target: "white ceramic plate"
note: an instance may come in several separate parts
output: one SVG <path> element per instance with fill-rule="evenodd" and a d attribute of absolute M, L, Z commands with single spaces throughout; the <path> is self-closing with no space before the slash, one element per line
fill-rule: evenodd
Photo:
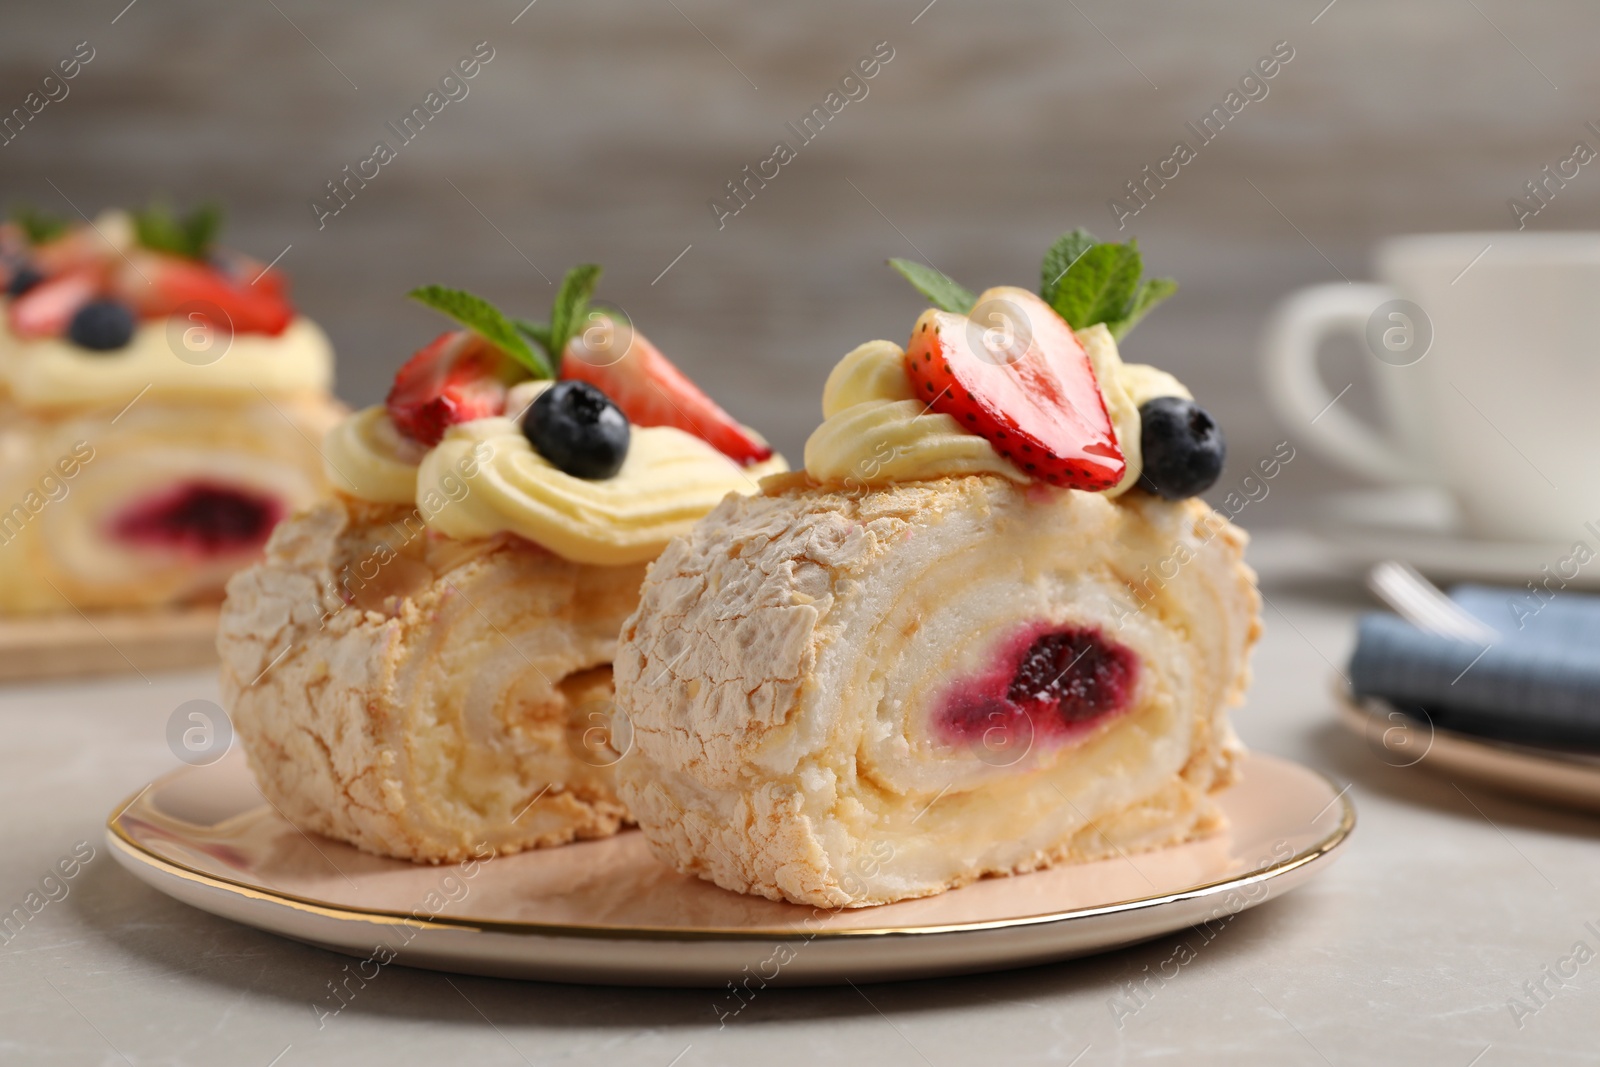
<path fill-rule="evenodd" d="M 1349 561 L 1366 566 L 1390 559 L 1408 562 L 1427 575 L 1441 579 L 1522 584 L 1531 578 L 1538 578 L 1544 565 L 1554 566 L 1573 555 L 1573 544 L 1481 540 L 1453 531 L 1452 505 L 1435 490 L 1413 488 L 1365 490 L 1333 494 L 1315 503 L 1315 532 Z M 1600 565 L 1580 567 L 1569 583 L 1570 588 L 1600 590 Z M 1592 551 L 1600 553 L 1600 543 L 1586 531 L 1574 530 L 1574 538 L 1587 541 Z"/>
<path fill-rule="evenodd" d="M 1341 720 L 1347 728 L 1362 736 L 1391 766 L 1420 766 L 1447 776 L 1455 776 L 1528 798 L 1583 810 L 1600 812 L 1600 757 L 1490 740 L 1444 730 L 1406 715 L 1387 701 L 1376 698 L 1355 699 L 1341 688 Z"/>
<path fill-rule="evenodd" d="M 939 896 L 873 908 L 834 912 L 743 896 L 676 873 L 654 860 L 640 833 L 446 867 L 429 867 L 373 856 L 293 828 L 260 796 L 239 750 L 208 767 L 180 769 L 154 782 L 114 812 L 107 824 L 112 853 L 137 877 L 183 902 L 233 920 L 368 960 L 366 971 L 389 962 L 467 973 L 591 983 L 701 986 L 845 983 L 975 972 L 1044 963 L 1111 949 L 1236 913 L 1295 888 L 1327 865 L 1354 827 L 1354 808 L 1325 778 L 1297 764 L 1257 753 L 1244 758 L 1241 781 L 1220 797 L 1232 830 L 1204 840 L 1151 853 L 981 882 Z"/>

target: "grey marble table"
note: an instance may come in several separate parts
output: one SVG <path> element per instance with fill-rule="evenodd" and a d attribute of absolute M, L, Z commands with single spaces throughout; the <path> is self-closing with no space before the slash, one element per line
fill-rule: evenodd
<path fill-rule="evenodd" d="M 1143 1063 L 1418 1064 L 1592 1063 L 1597 1055 L 1600 928 L 1600 820 L 1535 807 L 1384 762 L 1335 725 L 1327 683 L 1348 653 L 1352 618 L 1366 603 L 1350 578 L 1306 564 L 1312 547 L 1286 536 L 1261 536 L 1255 548 L 1269 602 L 1252 695 L 1236 722 L 1252 747 L 1300 760 L 1349 785 L 1361 822 L 1343 858 L 1303 890 L 1241 916 L 1209 944 L 1190 933 L 1194 957 L 1131 1014 L 1115 1010 L 1119 988 L 1175 955 L 1181 934 L 1102 957 L 1015 972 L 887 985 L 762 992 L 738 1017 L 718 1027 L 714 991 L 584 987 L 498 981 L 392 967 L 322 1026 L 314 1010 L 345 959 L 203 914 L 168 899 L 122 872 L 100 841 L 104 816 L 121 798 L 176 763 L 163 737 L 168 714 L 183 701 L 217 696 L 210 671 L 16 687 L 0 692 L 0 905 L 20 904 L 63 859 L 95 851 L 26 925 L 0 936 L 0 1061 L 9 1064 L 235 1064 L 388 1063 L 801 1064 Z"/>

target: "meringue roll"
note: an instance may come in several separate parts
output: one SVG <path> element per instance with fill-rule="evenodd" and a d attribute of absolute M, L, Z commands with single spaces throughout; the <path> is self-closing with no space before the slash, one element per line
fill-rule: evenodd
<path fill-rule="evenodd" d="M 321 396 L 281 397 L 275 402 L 219 399 L 203 404 L 147 396 L 124 412 L 98 406 L 62 413 L 33 411 L 0 401 L 0 498 L 13 503 L 0 518 L 0 612 L 35 613 L 144 608 L 219 599 L 228 576 L 258 557 L 275 523 L 294 509 L 307 506 L 328 492 L 319 457 L 302 434 L 315 440 L 338 415 L 332 402 Z"/>
<path fill-rule="evenodd" d="M 330 430 L 323 444 L 334 499 L 284 521 L 268 545 L 265 560 L 230 582 L 219 639 L 224 699 L 262 792 L 295 824 L 382 855 L 422 862 L 458 862 L 487 848 L 501 854 L 611 835 L 627 822 L 613 770 L 629 744 L 613 741 L 611 663 L 622 621 L 636 608 L 645 565 L 729 493 L 753 492 L 763 474 L 787 469 L 758 436 L 730 418 L 630 328 L 626 351 L 603 352 L 578 368 L 570 347 L 547 337 L 538 343 L 547 365 L 489 304 L 458 291 L 434 290 L 437 306 L 465 324 L 425 345 L 400 369 L 386 403 L 355 413 Z M 668 412 L 695 412 L 676 426 L 660 422 L 659 395 L 671 395 Z M 697 434 L 712 431 L 739 459 Z"/>
<path fill-rule="evenodd" d="M 1206 834 L 1221 824 L 1211 793 L 1231 782 L 1238 747 L 1225 716 L 1247 685 L 1245 655 L 1257 632 L 1257 600 L 1239 532 L 1196 501 L 1176 506 L 1146 498 L 1125 503 L 1073 490 L 1026 488 L 1001 478 L 969 475 L 860 493 L 790 481 L 748 498 L 729 499 L 652 566 L 637 614 L 627 622 L 615 666 L 619 705 L 630 717 L 635 750 L 620 766 L 622 797 L 658 851 L 675 866 L 737 891 L 827 907 L 870 905 L 931 894 L 983 877 L 1148 849 Z"/>
<path fill-rule="evenodd" d="M 95 222 L 29 242 L 12 223 L 0 227 L 0 278 L 11 281 L 0 338 L 0 613 L 18 614 L 150 608 L 220 600 L 227 577 L 259 556 L 276 521 L 328 493 L 316 443 L 345 410 L 331 396 L 333 353 L 325 333 L 289 305 L 286 284 L 274 270 L 203 242 L 183 253 L 152 247 L 127 213 L 110 211 Z"/>
<path fill-rule="evenodd" d="M 410 507 L 363 503 L 342 495 L 286 522 L 273 535 L 264 561 L 230 583 L 221 636 L 224 698 L 262 791 L 296 825 L 383 855 L 430 862 L 459 862 L 485 846 L 501 853 L 613 834 L 626 816 L 610 781 L 617 754 L 609 750 L 610 662 L 621 621 L 634 608 L 644 565 L 596 566 L 572 562 L 506 535 L 462 541 L 431 535 Z"/>
<path fill-rule="evenodd" d="M 629 719 L 634 748 L 618 767 L 620 795 L 658 855 L 675 867 L 735 891 L 822 907 L 861 907 L 938 893 L 979 879 L 1163 847 L 1223 830 L 1215 794 L 1234 780 L 1239 747 L 1226 713 L 1243 699 L 1260 603 L 1240 531 L 1193 496 L 1221 472 L 1221 443 L 1210 420 L 1170 374 L 1124 363 L 1105 322 L 1069 324 L 1037 295 L 1000 288 L 974 298 L 977 309 L 1002 303 L 1026 319 L 1025 329 L 994 332 L 1015 345 L 1009 354 L 974 350 L 991 332 L 958 313 L 931 309 L 916 323 L 909 351 L 884 340 L 861 345 L 836 366 L 823 392 L 824 421 L 807 444 L 805 471 L 764 481 L 760 494 L 728 499 L 651 564 L 637 611 L 625 623 L 614 666 L 618 711 Z"/>

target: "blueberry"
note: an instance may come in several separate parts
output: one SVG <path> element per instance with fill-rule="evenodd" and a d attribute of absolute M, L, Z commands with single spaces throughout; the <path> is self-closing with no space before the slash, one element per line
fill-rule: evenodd
<path fill-rule="evenodd" d="M 68 327 L 68 337 L 79 346 L 96 351 L 109 351 L 127 346 L 132 337 L 136 323 L 134 312 L 124 304 L 111 300 L 95 300 L 86 304 L 75 313 Z"/>
<path fill-rule="evenodd" d="M 44 280 L 44 275 L 34 268 L 25 263 L 16 267 L 6 291 L 7 295 L 11 297 L 17 297 L 23 295 Z"/>
<path fill-rule="evenodd" d="M 1140 407 L 1143 469 L 1139 485 L 1148 491 L 1171 501 L 1198 495 L 1216 483 L 1224 465 L 1226 446 L 1220 429 L 1210 415 L 1191 400 L 1178 397 L 1158 397 Z"/>
<path fill-rule="evenodd" d="M 616 474 L 626 458 L 630 441 L 630 425 L 625 415 L 605 393 L 585 381 L 560 381 L 544 391 L 532 404 L 522 423 L 523 432 L 535 449 L 557 468 L 572 476 L 588 479 L 606 479 Z"/>

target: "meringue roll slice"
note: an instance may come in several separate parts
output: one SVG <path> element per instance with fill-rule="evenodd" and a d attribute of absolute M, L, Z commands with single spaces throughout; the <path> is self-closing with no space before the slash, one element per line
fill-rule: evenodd
<path fill-rule="evenodd" d="M 980 878 L 1157 847 L 1209 833 L 1221 825 L 1211 793 L 1231 782 L 1238 749 L 1225 714 L 1247 685 L 1246 653 L 1257 633 L 1257 601 L 1239 533 L 1197 502 L 1113 501 L 1099 494 L 1022 487 L 992 476 L 966 476 L 858 493 L 817 487 L 801 480 L 727 502 L 653 564 L 637 614 L 628 621 L 615 667 L 620 706 L 630 717 L 635 750 L 620 766 L 623 798 L 659 852 L 679 868 L 734 890 L 825 907 L 860 906 L 928 895 Z M 1187 560 L 1170 580 L 1159 575 L 1176 557 Z"/>
<path fill-rule="evenodd" d="M 282 524 L 262 561 L 230 582 L 221 641 L 225 702 L 263 793 L 296 825 L 383 855 L 428 862 L 459 862 L 487 847 L 501 853 L 614 834 L 627 815 L 611 784 L 610 664 L 620 623 L 635 606 L 644 565 L 594 566 L 575 563 L 506 535 L 460 541 L 430 534 L 418 521 L 416 507 L 364 503 L 342 495 Z"/>
<path fill-rule="evenodd" d="M 203 212 L 180 221 L 156 209 L 134 215 L 109 211 L 92 225 L 64 226 L 34 215 L 0 227 L 0 275 L 7 293 L 0 337 L 0 612 L 17 614 L 152 608 L 220 600 L 227 577 L 260 555 L 276 521 L 326 495 L 328 488 L 315 442 L 344 412 L 330 394 L 334 356 L 325 334 L 289 304 L 285 280 L 274 270 L 211 243 L 216 218 Z"/>
<path fill-rule="evenodd" d="M 259 558 L 273 527 L 283 517 L 328 495 L 321 460 L 312 444 L 340 414 L 334 402 L 319 394 L 250 399 L 213 397 L 203 403 L 154 396 L 154 390 L 125 410 L 91 405 L 68 412 L 42 412 L 0 399 L 0 500 L 12 502 L 0 518 L 0 612 L 20 614 L 147 609 L 218 601 L 230 575 Z"/>
<path fill-rule="evenodd" d="M 1170 374 L 1122 362 L 1111 324 L 1017 288 L 966 296 L 965 310 L 931 309 L 914 325 L 910 347 L 870 341 L 842 359 L 824 389 L 824 421 L 806 446 L 806 471 L 764 482 L 760 494 L 728 499 L 651 564 L 637 611 L 625 624 L 614 667 L 619 713 L 628 717 L 634 748 L 618 767 L 621 796 L 659 856 L 677 868 L 732 890 L 821 907 L 861 907 L 934 894 L 983 878 L 1155 849 L 1223 830 L 1215 794 L 1234 780 L 1239 747 L 1226 712 L 1244 698 L 1259 603 L 1242 532 L 1193 496 L 1218 475 L 1221 445 L 1213 424 Z M 929 294 L 952 300 L 954 283 Z"/>
<path fill-rule="evenodd" d="M 586 307 L 583 278 L 591 287 L 598 268 L 576 268 L 552 318 L 588 326 L 563 339 L 534 324 L 517 326 L 484 300 L 434 286 L 412 294 L 461 323 L 422 348 L 400 369 L 386 403 L 356 413 L 331 430 L 323 444 L 335 497 L 280 524 L 263 561 L 230 582 L 219 641 L 224 698 L 262 792 L 295 824 L 381 855 L 436 864 L 608 836 L 629 819 L 615 789 L 615 768 L 630 743 L 614 737 L 611 665 L 622 621 L 635 609 L 646 564 L 728 494 L 755 492 L 762 476 L 787 469 L 757 435 L 731 418 L 679 373 L 640 333 Z"/>

